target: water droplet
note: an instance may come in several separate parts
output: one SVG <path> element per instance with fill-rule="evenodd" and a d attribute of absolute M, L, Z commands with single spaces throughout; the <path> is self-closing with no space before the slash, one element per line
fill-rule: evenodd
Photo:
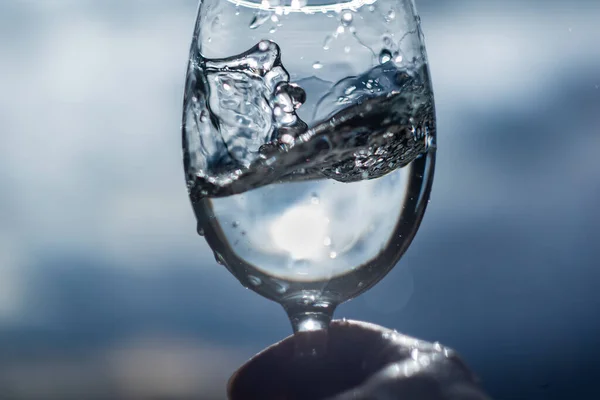
<path fill-rule="evenodd" d="M 327 246 L 331 246 L 332 242 L 331 238 L 329 237 L 325 237 L 324 242 L 324 246 L 329 247 Z"/>
<path fill-rule="evenodd" d="M 316 63 L 313 63 L 312 67 L 317 70 L 323 68 L 323 64 L 318 61 L 314 62 Z"/>
<path fill-rule="evenodd" d="M 197 232 L 200 236 L 204 236 L 205 233 L 203 228 L 199 225 L 197 225 Z"/>
<path fill-rule="evenodd" d="M 374 5 L 370 5 L 368 8 L 368 9 L 370 12 L 374 12 L 376 8 Z"/>
<path fill-rule="evenodd" d="M 224 265 L 224 260 L 222 256 L 222 255 L 215 251 L 214 254 L 215 259 L 218 264 L 220 265 Z"/>
<path fill-rule="evenodd" d="M 392 55 L 390 51 L 386 49 L 382 49 L 379 55 L 379 60 L 380 64 L 383 64 L 388 62 L 392 59 Z"/>
<path fill-rule="evenodd" d="M 353 15 L 351 11 L 346 11 L 342 13 L 341 18 L 341 24 L 344 26 L 348 26 L 352 23 L 353 19 Z"/>
<path fill-rule="evenodd" d="M 398 55 L 394 58 L 394 62 L 397 64 L 401 64 L 403 60 L 403 56 L 402 55 Z"/>
<path fill-rule="evenodd" d="M 231 86 L 227 83 L 223 83 L 222 87 L 223 89 L 228 91 L 231 90 Z"/>
<path fill-rule="evenodd" d="M 351 51 L 351 47 L 349 46 L 345 46 L 344 48 L 344 52 L 347 53 L 349 53 Z"/>
<path fill-rule="evenodd" d="M 337 254 L 338 256 L 337 252 L 333 251 L 331 252 L 330 252 L 329 256 L 332 260 L 333 259 L 337 258 Z"/>
<path fill-rule="evenodd" d="M 275 291 L 279 294 L 283 294 L 286 293 L 289 288 L 289 284 L 288 284 L 285 282 L 274 279 L 271 281 L 273 282 Z"/>
<path fill-rule="evenodd" d="M 312 193 L 311 196 L 311 203 L 315 205 L 318 205 L 320 202 L 319 196 L 315 193 Z"/>
<path fill-rule="evenodd" d="M 237 228 L 240 224 L 240 222 L 239 221 L 235 221 L 232 223 L 232 227 L 235 228 Z"/>
<path fill-rule="evenodd" d="M 235 14 L 236 16 L 240 14 L 239 7 L 239 5 L 237 5 L 235 9 Z"/>
<path fill-rule="evenodd" d="M 358 283 L 357 286 L 359 288 L 365 287 L 364 286 L 364 281 L 363 283 L 362 281 Z"/>
<path fill-rule="evenodd" d="M 275 14 L 273 14 L 270 18 L 272 22 L 276 23 L 279 22 L 279 19 L 277 15 Z"/>
<path fill-rule="evenodd" d="M 333 39 L 333 36 L 331 35 L 327 35 L 325 39 L 323 44 L 323 48 L 324 50 L 328 50 Z"/>
<path fill-rule="evenodd" d="M 395 19 L 396 15 L 395 10 L 391 9 L 386 15 L 385 20 L 388 22 L 390 22 Z"/>
<path fill-rule="evenodd" d="M 436 351 L 442 351 L 443 349 L 440 343 L 439 342 L 435 342 L 434 341 L 433 346 Z"/>
<path fill-rule="evenodd" d="M 270 44 L 269 41 L 265 40 L 261 40 L 263 41 L 259 42 L 258 47 L 260 51 L 264 51 L 263 52 L 268 50 L 270 46 L 268 45 Z"/>
<path fill-rule="evenodd" d="M 262 280 L 261 279 L 257 277 L 252 275 L 248 275 L 248 279 L 250 283 L 254 286 L 259 286 L 262 284 Z"/>
<path fill-rule="evenodd" d="M 207 113 L 204 110 L 201 114 L 200 119 L 200 121 L 204 123 L 205 122 L 207 122 L 209 118 L 208 117 Z"/>
<path fill-rule="evenodd" d="M 256 29 L 264 24 L 270 17 L 270 13 L 262 10 L 255 14 L 249 25 L 250 30 L 251 29 Z"/>
<path fill-rule="evenodd" d="M 271 34 L 276 32 L 277 30 L 277 28 L 276 27 L 272 27 L 269 31 L 270 34 L 271 32 Z"/>
<path fill-rule="evenodd" d="M 336 30 L 336 36 L 340 34 L 342 34 L 346 31 L 345 30 L 344 26 L 340 25 Z"/>

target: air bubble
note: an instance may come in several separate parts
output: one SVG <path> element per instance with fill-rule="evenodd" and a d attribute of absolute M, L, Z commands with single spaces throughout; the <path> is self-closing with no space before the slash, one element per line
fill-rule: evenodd
<path fill-rule="evenodd" d="M 385 34 L 383 38 L 383 43 L 385 47 L 390 48 L 394 48 L 395 46 L 395 44 L 392 37 L 388 34 Z"/>
<path fill-rule="evenodd" d="M 331 246 L 332 242 L 331 238 L 329 237 L 325 237 L 324 242 L 324 246 L 328 247 Z"/>
<path fill-rule="evenodd" d="M 269 48 L 269 42 L 265 40 L 262 40 L 258 45 L 259 50 L 265 52 L 263 51 L 267 51 Z"/>
<path fill-rule="evenodd" d="M 349 46 L 345 46 L 344 48 L 344 52 L 347 53 L 349 53 L 351 51 L 351 47 Z"/>
<path fill-rule="evenodd" d="M 314 192 L 311 196 L 311 200 L 310 200 L 312 204 L 317 205 L 321 202 L 320 201 L 319 196 L 315 193 Z"/>
<path fill-rule="evenodd" d="M 353 16 L 352 12 L 348 11 L 346 11 L 342 13 L 341 18 L 341 24 L 344 26 L 350 26 L 353 20 Z"/>
<path fill-rule="evenodd" d="M 312 67 L 317 70 L 323 68 L 323 64 L 318 61 L 314 62 L 316 63 L 313 63 Z"/>
<path fill-rule="evenodd" d="M 388 62 L 392 59 L 392 54 L 389 50 L 385 49 L 381 50 L 381 51 L 379 55 L 379 60 L 380 64 L 384 64 Z"/>
<path fill-rule="evenodd" d="M 391 9 L 386 15 L 385 20 L 388 22 L 390 22 L 395 19 L 396 15 L 395 10 Z"/>
<path fill-rule="evenodd" d="M 232 223 L 232 227 L 235 228 L 239 227 L 240 223 L 239 221 L 235 221 Z"/>
<path fill-rule="evenodd" d="M 330 252 L 329 256 L 332 260 L 333 259 L 337 258 L 338 255 L 337 252 L 333 251 L 331 252 Z"/>

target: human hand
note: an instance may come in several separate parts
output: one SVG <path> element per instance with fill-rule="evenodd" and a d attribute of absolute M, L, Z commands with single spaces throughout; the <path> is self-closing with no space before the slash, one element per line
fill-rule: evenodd
<path fill-rule="evenodd" d="M 298 357 L 296 350 L 300 340 L 322 340 L 322 332 L 308 332 L 291 336 L 259 353 L 235 373 L 230 380 L 228 390 L 229 400 L 476 400 L 491 400 L 478 385 L 473 375 L 455 352 L 438 344 L 432 344 L 394 332 L 376 325 L 357 321 L 333 321 L 325 340 L 326 351 L 323 355 Z"/>

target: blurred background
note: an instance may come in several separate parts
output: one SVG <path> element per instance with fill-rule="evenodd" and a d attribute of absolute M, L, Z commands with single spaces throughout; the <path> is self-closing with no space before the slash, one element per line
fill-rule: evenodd
<path fill-rule="evenodd" d="M 58 399 L 223 399 L 225 382 L 240 363 L 264 347 L 288 335 L 292 330 L 281 307 L 243 288 L 225 269 L 217 265 L 203 240 L 196 235 L 194 217 L 187 198 L 181 162 L 180 127 L 184 74 L 197 5 L 196 0 L 0 0 L 0 400 Z M 431 203 L 417 237 L 399 265 L 375 289 L 339 308 L 335 316 L 371 321 L 423 339 L 441 342 L 458 350 L 496 400 L 599 399 L 600 347 L 600 211 L 600 0 L 416 0 L 426 37 L 437 103 L 439 143 L 438 163 Z"/>

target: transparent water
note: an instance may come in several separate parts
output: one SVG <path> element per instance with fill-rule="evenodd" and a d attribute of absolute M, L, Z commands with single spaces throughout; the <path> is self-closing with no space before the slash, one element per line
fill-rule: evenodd
<path fill-rule="evenodd" d="M 300 46 L 291 46 L 283 30 L 306 18 L 306 14 L 259 10 L 230 3 L 209 1 L 205 9 L 200 8 L 200 21 L 204 10 L 204 23 L 197 26 L 192 47 L 186 87 L 183 122 L 184 162 L 188 187 L 198 223 L 198 232 L 204 236 L 214 251 L 216 260 L 225 266 L 246 286 L 282 304 L 287 309 L 296 330 L 312 329 L 305 324 L 328 318 L 337 304 L 355 296 L 377 282 L 393 267 L 412 240 L 425 209 L 432 176 L 435 144 L 435 116 L 426 58 L 414 57 L 406 63 L 407 51 L 389 35 L 380 35 L 380 48 L 371 45 L 368 62 L 352 61 L 352 68 L 332 68 L 325 56 L 306 63 L 303 56 L 295 57 Z M 222 48 L 210 45 L 216 40 L 226 43 L 217 33 L 225 18 L 235 18 L 244 14 L 245 29 L 264 32 L 239 41 L 259 39 L 241 51 L 222 56 Z M 319 43 L 319 50 L 328 51 L 337 43 L 338 50 L 347 53 L 348 43 L 340 39 L 340 32 L 356 25 L 361 12 L 333 10 L 337 28 Z M 382 18 L 390 23 L 396 14 L 387 10 Z M 364 50 L 366 43 L 353 35 L 354 44 Z M 306 320 L 307 313 L 326 317 Z M 203 35 L 202 28 L 208 25 L 213 28 Z M 240 48 L 238 42 L 226 48 Z"/>

